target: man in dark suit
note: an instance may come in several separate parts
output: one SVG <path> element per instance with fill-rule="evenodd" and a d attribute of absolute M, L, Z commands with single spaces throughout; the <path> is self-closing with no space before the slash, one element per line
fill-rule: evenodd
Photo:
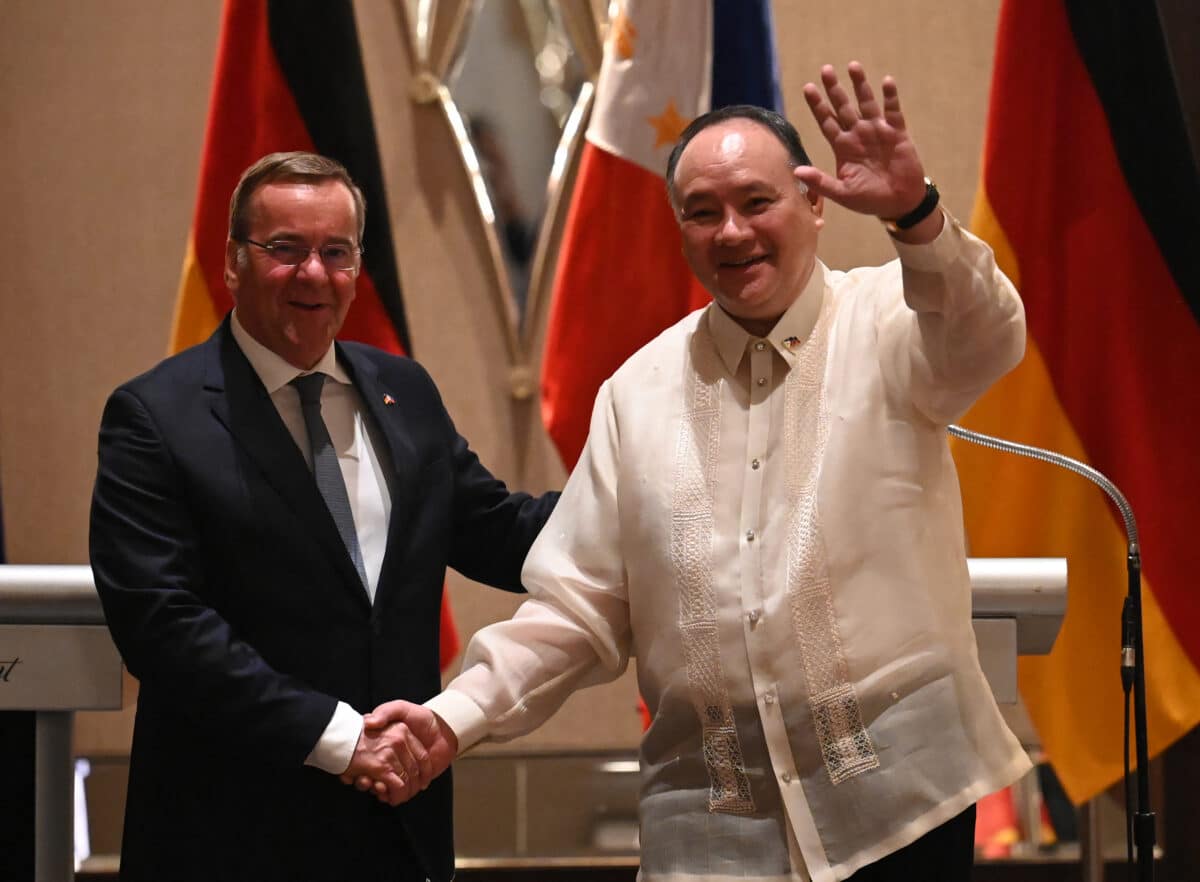
<path fill-rule="evenodd" d="M 225 277 L 236 307 L 207 342 L 170 358 L 114 391 L 104 411 L 91 520 L 91 563 L 113 638 L 141 686 L 131 756 L 121 877 L 140 880 L 448 880 L 453 872 L 450 777 L 429 780 L 440 751 L 452 750 L 431 713 L 416 705 L 439 692 L 439 616 L 445 567 L 506 590 L 520 591 L 520 565 L 557 497 L 511 493 L 483 467 L 454 427 L 430 378 L 418 364 L 363 345 L 333 342 L 354 296 L 364 221 L 363 197 L 339 163 L 311 154 L 271 154 L 247 170 L 233 195 Z M 364 733 L 361 713 L 392 697 L 414 702 L 407 723 Z M 367 775 L 384 783 L 393 802 L 419 796 L 393 809 L 342 785 L 337 776 Z"/>

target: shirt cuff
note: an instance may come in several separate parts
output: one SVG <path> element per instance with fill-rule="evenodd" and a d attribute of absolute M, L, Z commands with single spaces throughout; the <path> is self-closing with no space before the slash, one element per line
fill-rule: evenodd
<path fill-rule="evenodd" d="M 935 239 L 928 243 L 918 244 L 907 243 L 893 238 L 892 241 L 903 266 L 909 269 L 927 272 L 941 272 L 953 262 L 960 254 L 961 225 L 949 211 L 939 205 L 939 209 L 943 213 L 945 221 L 941 230 Z"/>
<path fill-rule="evenodd" d="M 345 772 L 349 767 L 363 729 L 363 717 L 348 704 L 339 701 L 329 722 L 312 751 L 305 760 L 305 765 L 313 766 L 331 774 L 339 775 Z"/>
<path fill-rule="evenodd" d="M 454 733 L 458 741 L 458 756 L 484 738 L 488 733 L 488 720 L 482 709 L 471 699 L 463 693 L 451 690 L 447 690 L 424 703 L 424 707 L 432 711 L 447 724 Z"/>

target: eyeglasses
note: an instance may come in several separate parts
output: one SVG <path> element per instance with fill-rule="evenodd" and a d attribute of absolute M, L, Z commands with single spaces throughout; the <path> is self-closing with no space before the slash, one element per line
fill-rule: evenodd
<path fill-rule="evenodd" d="M 288 240 L 278 240 L 265 243 L 245 238 L 239 241 L 264 249 L 278 264 L 289 266 L 297 266 L 305 263 L 311 253 L 316 252 L 327 270 L 336 271 L 353 271 L 359 268 L 363 249 L 344 244 L 327 244 L 320 247 L 312 247 Z"/>

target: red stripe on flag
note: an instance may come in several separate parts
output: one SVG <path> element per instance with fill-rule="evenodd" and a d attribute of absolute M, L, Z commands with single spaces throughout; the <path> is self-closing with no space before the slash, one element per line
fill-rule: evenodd
<path fill-rule="evenodd" d="M 224 254 L 228 227 L 229 199 L 243 170 L 268 152 L 283 150 L 312 150 L 312 143 L 270 45 L 266 3 L 261 0 L 231 0 L 225 5 L 201 169 L 199 195 L 193 222 L 196 255 L 219 316 L 233 307 L 223 281 Z"/>
<path fill-rule="evenodd" d="M 587 142 L 584 147 L 573 199 L 565 226 L 547 332 L 542 371 L 542 418 L 567 468 L 573 468 L 585 444 L 594 399 L 601 384 L 634 352 L 689 312 L 710 302 L 709 294 L 694 279 L 682 255 L 680 237 L 665 194 L 664 179 Z"/>
<path fill-rule="evenodd" d="M 1057 395 L 1092 463 L 1112 478 L 1128 496 L 1139 520 L 1146 574 L 1154 584 L 1158 602 L 1193 663 L 1200 665 L 1200 594 L 1189 588 L 1200 568 L 1200 545 L 1189 535 L 1197 507 L 1186 486 L 1200 486 L 1200 473 L 1185 429 L 1200 420 L 1200 387 L 1194 380 L 1200 361 L 1200 332 L 1138 210 L 1119 167 L 1103 109 L 1080 58 L 1063 10 L 1058 3 L 1009 3 L 1002 12 L 985 152 L 984 185 L 996 215 L 1016 255 L 1031 334 L 1041 349 Z"/>

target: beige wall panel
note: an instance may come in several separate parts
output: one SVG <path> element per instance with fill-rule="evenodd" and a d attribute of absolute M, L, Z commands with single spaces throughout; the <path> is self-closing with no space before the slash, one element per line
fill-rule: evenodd
<path fill-rule="evenodd" d="M 192 213 L 220 11 L 219 3 L 147 4 L 124 0 L 88 3 L 65 0 L 20 0 L 4 3 L 4 26 L 0 31 L 0 152 L 9 171 L 0 178 L 0 237 L 21 255 L 8 263 L 0 291 L 0 468 L 8 561 L 15 563 L 87 563 L 87 522 L 99 419 L 106 395 L 120 382 L 147 369 L 163 356 Z M 126 712 L 78 715 L 77 744 L 91 754 L 127 752 L 135 681 L 126 678 Z"/>
<path fill-rule="evenodd" d="M 88 496 L 95 466 L 95 435 L 104 398 L 117 383 L 153 365 L 163 352 L 194 198 L 220 12 L 219 2 L 148 4 L 122 0 L 7 0 L 0 42 L 0 151 L 10 172 L 0 179 L 1 231 L 10 248 L 0 299 L 0 473 L 9 559 L 15 562 L 85 562 Z M 460 429 L 490 467 L 515 486 L 534 491 L 561 484 L 562 472 L 538 425 L 537 398 L 518 403 L 509 393 L 507 341 L 494 302 L 495 283 L 462 173 L 437 110 L 409 99 L 410 72 L 392 2 L 360 1 L 368 75 L 376 106 L 397 250 L 416 354 L 436 378 Z M 887 71 L 897 77 L 911 128 L 952 212 L 967 218 L 976 185 L 998 0 L 835 3 L 830 0 L 778 0 L 775 10 L 785 101 L 817 163 L 829 169 L 829 152 L 804 106 L 801 89 L 825 61 L 861 60 L 875 79 Z M 636 742 L 635 690 L 628 674 L 620 683 L 578 696 L 542 731 L 517 747 L 630 746 Z M 831 208 L 821 254 L 837 268 L 891 257 L 887 237 L 875 222 Z M 516 600 L 451 576 L 451 597 L 464 638 L 481 624 L 510 615 Z M 114 751 L 125 737 L 126 717 L 103 717 L 92 744 Z M 530 338 L 540 342 L 547 310 L 541 310 Z"/>
<path fill-rule="evenodd" d="M 194 197 L 219 12 L 218 3 L 150 4 L 121 0 L 85 4 L 68 0 L 11 0 L 5 4 L 0 39 L 0 141 L 7 173 L 0 177 L 0 237 L 21 253 L 6 266 L 0 291 L 0 473 L 9 561 L 32 563 L 86 563 L 87 510 L 95 465 L 95 436 L 105 396 L 118 382 L 150 367 L 163 354 Z"/>
<path fill-rule="evenodd" d="M 843 82 L 848 82 L 845 67 L 851 59 L 862 62 L 873 85 L 887 73 L 896 78 L 908 127 L 917 144 L 928 175 L 937 182 L 945 204 L 964 223 L 968 222 L 977 184 L 991 72 L 999 0 L 908 0 L 904 3 L 870 2 L 853 3 L 836 0 L 777 0 L 774 4 L 778 54 L 787 115 L 797 126 L 814 164 L 833 174 L 832 153 L 812 118 L 802 93 L 805 82 L 818 82 L 821 64 L 833 64 Z M 879 264 L 895 257 L 885 232 L 876 221 L 828 204 L 819 255 L 833 268 Z"/>

